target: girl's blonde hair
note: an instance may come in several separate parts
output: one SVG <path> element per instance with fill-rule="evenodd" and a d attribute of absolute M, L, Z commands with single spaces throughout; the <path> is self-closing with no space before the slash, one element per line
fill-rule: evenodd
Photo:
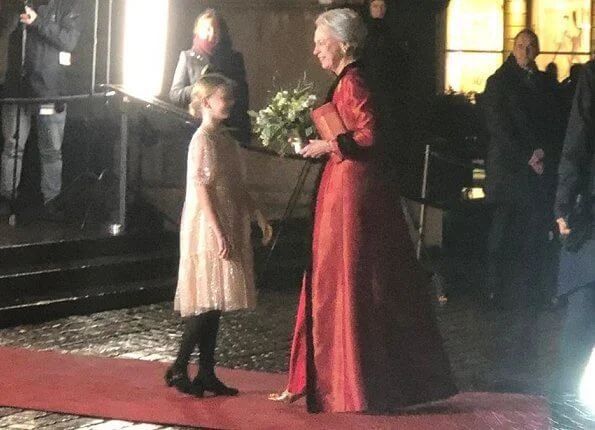
<path fill-rule="evenodd" d="M 224 89 L 227 95 L 231 96 L 233 93 L 234 82 L 223 75 L 216 73 L 211 73 L 201 77 L 192 87 L 189 108 L 189 113 L 194 117 L 200 117 L 200 111 L 203 101 L 211 96 L 220 88 Z"/>

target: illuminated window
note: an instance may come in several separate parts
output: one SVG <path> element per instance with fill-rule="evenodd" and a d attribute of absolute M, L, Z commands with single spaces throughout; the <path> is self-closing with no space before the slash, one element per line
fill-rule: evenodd
<path fill-rule="evenodd" d="M 486 80 L 503 61 L 504 21 L 504 0 L 451 0 L 447 12 L 445 89 L 463 92 L 476 91 L 480 92 L 484 90 Z M 519 0 L 507 2 L 507 33 L 513 33 L 525 26 L 527 2 L 530 6 L 529 27 L 533 29 L 539 37 L 541 52 L 536 61 L 540 70 L 545 70 L 549 63 L 555 63 L 559 80 L 566 78 L 572 65 L 578 63 L 585 63 L 590 59 L 591 43 L 591 17 L 593 0 Z"/>
<path fill-rule="evenodd" d="M 160 93 L 162 84 L 167 34 L 167 21 L 169 6 L 169 0 L 126 0 L 125 13 L 125 26 L 123 72 L 123 83 L 126 88 L 140 95 L 147 96 L 152 96 Z"/>
<path fill-rule="evenodd" d="M 503 37 L 504 24 L 503 19 L 503 0 L 451 0 L 447 12 L 446 67 L 445 85 L 447 89 L 463 92 L 475 91 L 481 93 L 484 89 L 486 78 L 502 63 Z"/>
<path fill-rule="evenodd" d="M 559 80 L 563 79 L 568 76 L 569 70 L 572 64 L 588 62 L 590 56 L 591 0 L 533 0 L 532 27 L 539 37 L 541 53 L 536 61 L 540 69 L 544 70 L 548 63 L 555 62 L 557 66 Z"/>

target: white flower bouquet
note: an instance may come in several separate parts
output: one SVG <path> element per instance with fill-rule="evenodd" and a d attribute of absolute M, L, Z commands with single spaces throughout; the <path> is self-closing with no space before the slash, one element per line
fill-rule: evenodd
<path fill-rule="evenodd" d="M 297 152 L 302 146 L 303 142 L 314 133 L 314 129 L 310 114 L 318 98 L 312 93 L 313 85 L 304 78 L 298 82 L 296 87 L 290 90 L 279 90 L 272 98 L 268 105 L 257 112 L 249 110 L 248 114 L 252 117 L 253 129 L 258 135 L 262 145 L 273 150 L 282 156 L 286 154 L 293 144 L 293 150 Z"/>

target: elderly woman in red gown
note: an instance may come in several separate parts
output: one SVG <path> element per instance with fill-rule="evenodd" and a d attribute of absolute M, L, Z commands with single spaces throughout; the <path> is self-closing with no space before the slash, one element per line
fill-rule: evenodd
<path fill-rule="evenodd" d="M 389 412 L 401 407 L 446 398 L 456 393 L 426 286 L 429 281 L 415 258 L 394 180 L 383 166 L 383 144 L 376 130 L 377 120 L 372 96 L 364 81 L 362 68 L 356 60 L 365 36 L 365 27 L 359 15 L 349 9 L 335 9 L 322 13 L 316 20 L 314 53 L 322 67 L 337 76 L 329 94 L 348 132 L 332 140 L 311 140 L 301 153 L 304 157 L 327 158 L 317 193 L 314 220 L 311 267 L 305 273 L 298 309 L 291 353 L 289 381 L 285 392 L 270 395 L 268 399 L 290 403 L 306 395 L 309 411 L 352 412 Z"/>

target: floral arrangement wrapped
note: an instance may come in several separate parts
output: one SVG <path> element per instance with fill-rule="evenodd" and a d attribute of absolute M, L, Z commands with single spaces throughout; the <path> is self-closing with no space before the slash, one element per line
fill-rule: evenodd
<path fill-rule="evenodd" d="M 257 112 L 253 111 L 247 112 L 252 118 L 254 132 L 258 135 L 262 146 L 272 149 L 280 155 L 285 155 L 292 146 L 295 152 L 299 151 L 306 139 L 312 135 L 314 130 L 310 114 L 318 98 L 312 92 L 313 84 L 306 81 L 305 76 L 292 90 L 280 90 L 272 97 L 268 105 Z"/>

